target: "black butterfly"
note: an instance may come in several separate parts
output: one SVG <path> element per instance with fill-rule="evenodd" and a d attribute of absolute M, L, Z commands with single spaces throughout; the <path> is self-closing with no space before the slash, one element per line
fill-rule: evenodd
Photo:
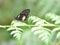
<path fill-rule="evenodd" d="M 23 21 L 27 19 L 30 12 L 30 9 L 26 9 L 22 11 L 15 19 L 18 20 L 23 20 Z"/>

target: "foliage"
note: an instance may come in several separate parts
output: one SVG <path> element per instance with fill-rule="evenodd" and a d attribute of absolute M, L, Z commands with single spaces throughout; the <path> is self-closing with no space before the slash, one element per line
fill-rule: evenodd
<path fill-rule="evenodd" d="M 8 31 L 9 31 L 12 36 L 17 40 L 18 44 L 18 45 L 22 44 L 20 45 L 30 45 L 28 44 L 33 45 L 60 45 L 60 16 L 59 16 L 55 14 L 60 14 L 60 5 L 59 7 L 60 3 L 60 0 L 16 0 L 18 1 L 14 0 L 6 0 L 4 1 L 2 0 L 2 3 L 0 3 L 0 24 L 9 24 L 10 23 L 13 18 L 14 20 L 14 17 L 20 13 L 23 9 L 29 8 L 31 11 L 30 16 L 27 21 L 23 22 L 15 20 L 12 21 L 11 25 L 6 25 L 4 26 L 0 25 L 1 28 L 6 28 L 7 30 Z M 31 15 L 35 15 L 36 16 L 31 16 Z"/>
<path fill-rule="evenodd" d="M 59 27 L 60 22 L 59 24 L 60 21 L 58 21 L 59 17 L 59 16 L 54 15 L 56 14 L 48 13 L 47 15 L 46 13 L 45 20 L 35 16 L 31 16 L 27 19 L 29 20 L 23 21 L 25 22 L 15 20 L 13 21 L 12 22 L 10 26 L 0 26 L 0 27 L 4 28 L 4 27 L 8 30 L 6 31 L 10 31 L 10 34 L 13 35 L 13 38 L 14 36 L 17 41 L 18 43 L 19 41 L 18 45 L 22 44 L 22 41 L 21 41 L 24 36 L 22 36 L 26 34 L 24 34 L 25 32 L 28 33 L 26 31 L 30 30 L 31 31 L 30 34 L 32 33 L 33 35 L 37 36 L 41 43 L 41 45 L 54 45 L 58 42 L 56 41 L 60 42 L 60 25 Z M 28 38 L 28 36 L 26 40 L 25 38 L 25 42 Z M 49 21 L 52 21 L 50 22 L 46 22 Z M 51 16 L 50 17 L 50 15 L 51 15 Z M 56 17 L 55 18 L 55 16 L 56 16 Z M 56 24 L 56 22 L 57 22 L 57 23 Z M 9 28 L 6 28 L 7 27 Z M 52 28 L 51 29 L 51 27 L 52 27 Z M 31 34 L 31 36 L 32 36 L 32 35 Z M 32 39 L 32 38 L 31 37 L 31 39 Z M 28 39 L 28 41 L 29 41 L 29 40 Z M 55 42 L 56 42 L 56 43 L 55 44 Z M 60 43 L 58 44 L 59 45 Z M 32 44 L 31 43 L 31 45 L 32 45 Z M 40 45 L 40 44 L 39 43 L 39 45 Z M 46 21 L 46 20 L 47 20 L 47 21 Z"/>

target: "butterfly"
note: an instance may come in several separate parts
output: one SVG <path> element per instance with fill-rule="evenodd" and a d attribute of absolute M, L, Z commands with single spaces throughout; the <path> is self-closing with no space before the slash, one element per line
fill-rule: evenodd
<path fill-rule="evenodd" d="M 30 9 L 26 9 L 24 10 L 14 19 L 18 20 L 22 20 L 23 21 L 27 19 L 30 12 Z"/>

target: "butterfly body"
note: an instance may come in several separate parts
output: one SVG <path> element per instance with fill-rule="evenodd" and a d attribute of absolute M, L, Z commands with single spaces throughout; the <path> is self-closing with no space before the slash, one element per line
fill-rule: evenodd
<path fill-rule="evenodd" d="M 22 11 L 16 18 L 16 20 L 26 20 L 27 19 L 30 12 L 30 9 L 26 9 Z"/>

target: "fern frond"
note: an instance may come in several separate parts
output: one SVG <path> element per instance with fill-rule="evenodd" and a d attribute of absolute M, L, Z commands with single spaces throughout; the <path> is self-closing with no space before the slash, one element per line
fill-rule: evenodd
<path fill-rule="evenodd" d="M 14 20 L 13 22 L 12 20 L 11 26 L 6 30 L 11 32 L 9 33 L 14 36 L 12 37 L 15 37 L 16 40 L 20 41 L 21 39 L 22 34 L 24 29 L 21 28 L 21 26 L 24 26 L 28 24 L 18 21 Z"/>
<path fill-rule="evenodd" d="M 30 16 L 28 19 L 28 24 L 32 23 L 32 24 L 36 26 L 32 27 L 32 31 L 35 35 L 39 36 L 37 37 L 41 39 L 39 40 L 46 42 L 44 43 L 48 44 L 51 32 L 51 30 L 47 28 L 43 27 L 46 26 L 53 26 L 53 24 L 51 24 L 45 20 L 34 16 Z"/>
<path fill-rule="evenodd" d="M 51 45 L 59 45 L 60 43 L 59 44 L 60 40 L 60 27 L 56 28 L 54 28 L 51 32 L 50 41 L 51 39 L 50 43 L 51 41 Z"/>
<path fill-rule="evenodd" d="M 49 13 L 45 15 L 45 19 L 50 22 L 54 24 L 60 25 L 60 16 L 56 15 L 52 13 Z"/>
<path fill-rule="evenodd" d="M 54 26 L 54 24 L 52 24 L 43 19 L 42 19 L 38 17 L 32 16 L 31 15 L 28 19 L 28 24 L 31 24 L 39 26 Z"/>
<path fill-rule="evenodd" d="M 9 34 L 13 35 L 13 38 L 14 36 L 16 40 L 20 41 L 21 40 L 21 36 L 23 31 L 22 29 L 17 27 L 12 26 L 10 27 L 6 30 L 12 32 Z"/>
<path fill-rule="evenodd" d="M 57 41 L 55 40 L 60 39 L 59 36 L 60 38 L 60 27 L 56 28 L 54 28 L 51 33 L 51 40 L 53 41 Z"/>
<path fill-rule="evenodd" d="M 36 27 L 32 28 L 32 32 L 36 35 L 39 36 L 37 37 L 41 39 L 40 40 L 45 42 L 46 43 L 50 42 L 49 41 L 50 36 L 51 32 L 52 31 L 46 28 L 42 27 L 37 26 L 39 27 Z"/>
<path fill-rule="evenodd" d="M 27 24 L 20 21 L 15 20 L 13 21 L 12 21 L 11 25 L 16 26 L 23 26 L 27 25 Z"/>

